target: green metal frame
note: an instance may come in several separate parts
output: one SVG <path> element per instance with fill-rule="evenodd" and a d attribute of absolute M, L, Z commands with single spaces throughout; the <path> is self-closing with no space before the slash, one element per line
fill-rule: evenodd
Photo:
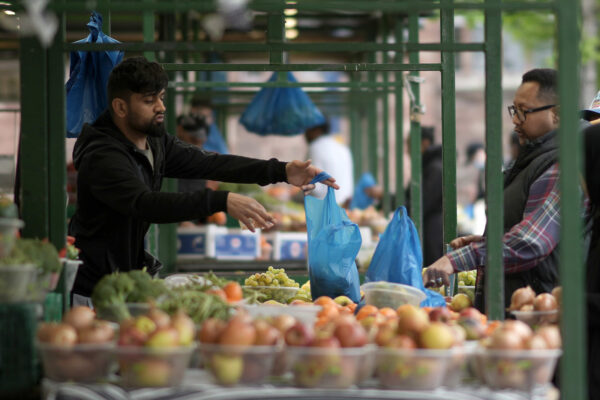
<path fill-rule="evenodd" d="M 363 0 L 303 0 L 292 3 L 301 12 L 381 11 L 382 15 L 374 28 L 386 33 L 391 29 L 382 19 L 391 16 L 396 43 L 375 43 L 373 34 L 370 42 L 326 43 L 286 43 L 284 37 L 283 10 L 291 5 L 283 0 L 251 0 L 248 5 L 255 11 L 267 13 L 267 41 L 260 43 L 214 43 L 198 41 L 198 23 L 192 23 L 192 41 L 182 43 L 175 41 L 175 24 L 165 24 L 166 33 L 155 42 L 155 13 L 166 15 L 194 10 L 202 12 L 215 11 L 216 2 L 187 0 L 169 1 L 156 0 L 83 2 L 78 0 L 54 0 L 48 6 L 61 16 L 61 28 L 50 49 L 43 49 L 35 38 L 21 38 L 21 75 L 22 97 L 21 141 L 22 215 L 26 222 L 24 236 L 49 237 L 58 246 L 64 244 L 65 225 L 64 194 L 64 152 L 65 112 L 63 82 L 64 72 L 63 53 L 73 50 L 97 51 L 117 49 L 142 52 L 151 59 L 159 49 L 166 57 L 160 61 L 169 73 L 223 71 L 278 71 L 282 73 L 286 71 L 346 71 L 355 79 L 347 84 L 298 83 L 303 87 L 345 87 L 348 92 L 336 93 L 339 101 L 346 102 L 351 124 L 351 146 L 355 159 L 356 176 L 366 168 L 381 176 L 386 191 L 385 210 L 389 208 L 389 151 L 396 151 L 396 196 L 399 204 L 404 204 L 403 183 L 403 70 L 417 76 L 421 70 L 441 72 L 442 97 L 444 220 L 444 242 L 456 236 L 456 129 L 454 53 L 466 51 L 484 52 L 486 69 L 486 121 L 488 250 L 486 282 L 487 312 L 491 319 L 503 319 L 502 220 L 501 133 L 501 18 L 504 11 L 538 10 L 556 13 L 558 22 L 558 39 L 561 107 L 560 154 L 562 176 L 577 176 L 581 160 L 580 139 L 571 133 L 577 131 L 578 65 L 579 56 L 577 47 L 579 2 L 567 0 L 530 1 L 486 0 L 482 2 L 456 2 L 452 0 L 409 0 L 405 1 Z M 561 396 L 571 399 L 586 398 L 585 371 L 584 277 L 578 180 L 564 178 L 561 182 L 561 200 L 562 216 L 561 269 L 564 308 L 571 311 L 562 315 L 564 347 L 561 378 Z M 73 12 L 86 12 L 96 5 L 105 15 L 105 31 L 110 31 L 110 20 L 121 12 L 140 12 L 140 1 L 142 5 L 144 43 L 101 44 L 64 44 L 64 15 Z M 481 10 L 485 17 L 485 43 L 454 43 L 454 13 L 458 10 Z M 414 221 L 420 231 L 421 205 L 420 123 L 413 118 L 410 129 L 412 164 L 411 194 Z M 233 52 L 263 52 L 268 54 L 268 63 L 258 64 L 202 63 L 199 53 L 204 51 Z M 350 54 L 354 62 L 339 64 L 285 64 L 285 55 L 289 52 L 333 52 Z M 296 86 L 281 79 L 273 84 L 253 83 L 182 82 L 169 86 L 169 98 L 190 93 L 183 88 L 218 88 L 286 86 Z M 419 15 L 439 11 L 441 32 L 440 43 L 420 43 L 418 35 Z M 174 229 L 161 227 L 159 254 L 171 272 L 174 262 Z M 389 96 L 392 90 L 395 96 L 395 149 L 389 149 L 389 128 L 386 117 Z M 441 63 L 419 63 L 419 53 L 433 50 L 441 54 Z M 0 9 L 21 10 L 21 4 L 3 4 Z M 383 107 L 384 122 L 378 125 L 377 112 L 379 105 Z M 368 96 L 370 101 L 367 107 L 354 98 Z M 170 121 L 173 121 L 174 102 L 169 99 Z M 192 62 L 178 63 L 178 52 L 188 61 L 191 53 Z M 418 84 L 410 84 L 418 102 Z M 389 63 L 387 51 L 397 52 Z M 403 33 L 407 28 L 409 41 L 404 43 Z M 389 80 L 389 72 L 394 72 L 394 81 Z M 235 95 L 229 91 L 218 95 Z M 384 160 L 379 159 L 381 146 Z"/>

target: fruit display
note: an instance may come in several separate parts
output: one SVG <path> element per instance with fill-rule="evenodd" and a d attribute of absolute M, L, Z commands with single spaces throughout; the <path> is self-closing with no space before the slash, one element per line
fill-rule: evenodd
<path fill-rule="evenodd" d="M 45 376 L 50 379 L 57 381 L 93 382 L 107 378 L 111 370 L 113 359 L 112 351 L 115 346 L 115 334 L 113 326 L 108 322 L 95 319 L 95 312 L 87 307 L 81 306 L 72 308 L 65 314 L 61 323 L 41 323 L 38 328 L 37 338 Z"/>
<path fill-rule="evenodd" d="M 406 285 L 381 281 L 383 282 L 370 282 L 363 285 L 361 287 L 365 294 L 365 300 L 367 304 L 370 304 L 380 308 L 385 307 L 390 307 L 395 309 L 404 304 L 410 304 L 418 306 L 426 297 L 425 293 L 414 287 Z"/>
<path fill-rule="evenodd" d="M 299 291 L 299 284 L 288 276 L 283 268 L 276 269 L 271 266 L 269 266 L 266 272 L 255 274 L 246 279 L 244 289 L 254 292 L 259 292 L 262 296 L 261 301 L 273 300 L 285 304 L 293 300 L 294 297 L 298 295 Z"/>
<path fill-rule="evenodd" d="M 561 296 L 561 288 L 557 287 L 552 293 L 542 293 L 537 296 L 531 287 L 527 287 L 518 289 L 514 291 L 511 297 L 511 302 L 509 310 L 517 319 L 526 323 L 532 327 L 540 325 L 557 323 L 559 315 L 559 301 L 554 295 Z"/>
<path fill-rule="evenodd" d="M 180 385 L 194 348 L 194 342 L 196 335 L 194 322 L 181 310 L 172 317 L 160 310 L 153 307 L 147 314 L 121 322 L 118 344 L 116 355 L 120 369 L 121 384 L 126 387 L 168 387 Z"/>
<path fill-rule="evenodd" d="M 313 328 L 297 322 L 285 332 L 286 351 L 290 359 L 290 367 L 294 377 L 295 384 L 300 387 L 339 388 L 346 388 L 354 384 L 361 375 L 370 375 L 370 371 L 361 371 L 364 361 L 371 350 L 368 345 L 368 335 L 364 328 L 350 315 L 341 315 L 331 320 L 328 324 Z"/>
<path fill-rule="evenodd" d="M 249 384 L 261 383 L 271 374 L 275 358 L 281 349 L 282 341 L 282 332 L 266 319 L 257 319 L 253 321 L 250 316 L 244 313 L 238 313 L 227 322 L 215 319 L 206 320 L 202 325 L 199 333 L 200 351 L 205 366 L 217 382 L 222 385 Z"/>
<path fill-rule="evenodd" d="M 484 347 L 476 352 L 476 366 L 481 372 L 485 383 L 490 387 L 496 389 L 511 389 L 531 391 L 538 385 L 546 385 L 552 378 L 557 359 L 561 354 L 561 343 L 560 332 L 557 326 L 553 325 L 543 326 L 534 332 L 527 324 L 517 320 L 508 320 L 496 329 L 492 335 L 482 343 Z"/>

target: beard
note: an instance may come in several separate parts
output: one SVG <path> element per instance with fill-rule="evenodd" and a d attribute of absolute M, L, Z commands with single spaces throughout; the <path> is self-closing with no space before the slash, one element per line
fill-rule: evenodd
<path fill-rule="evenodd" d="M 161 137 L 167 134 L 166 129 L 164 122 L 157 123 L 152 119 L 148 121 L 143 121 L 138 115 L 134 114 L 130 114 L 128 117 L 128 122 L 131 127 L 137 131 L 145 134 L 152 137 Z"/>

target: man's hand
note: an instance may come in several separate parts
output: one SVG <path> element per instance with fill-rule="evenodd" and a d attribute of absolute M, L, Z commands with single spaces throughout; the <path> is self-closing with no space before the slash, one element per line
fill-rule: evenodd
<path fill-rule="evenodd" d="M 306 194 L 314 189 L 315 185 L 309 183 L 315 176 L 319 174 L 322 170 L 311 165 L 311 160 L 304 161 L 294 160 L 286 164 L 286 172 L 288 183 L 300 187 Z M 333 187 L 335 189 L 339 189 L 339 187 L 335 182 L 335 178 L 330 178 L 321 182 L 326 185 Z"/>
<path fill-rule="evenodd" d="M 443 256 L 428 267 L 423 275 L 423 279 L 425 287 L 439 287 L 443 285 L 450 286 L 449 274 L 455 273 L 453 267 L 448 257 Z"/>
<path fill-rule="evenodd" d="M 254 228 L 266 229 L 272 227 L 276 220 L 270 215 L 267 212 L 263 206 L 255 200 L 249 197 L 230 192 L 227 197 L 227 213 L 244 224 L 250 231 L 255 232 Z"/>
<path fill-rule="evenodd" d="M 479 235 L 467 235 L 469 236 L 460 237 L 453 240 L 449 243 L 450 245 L 453 249 L 457 249 L 468 245 L 473 242 L 479 242 L 484 240 L 484 237 Z"/>

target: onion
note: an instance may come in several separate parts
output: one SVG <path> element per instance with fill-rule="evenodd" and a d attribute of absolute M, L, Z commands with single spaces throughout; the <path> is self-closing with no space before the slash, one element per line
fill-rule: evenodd
<path fill-rule="evenodd" d="M 41 342 L 48 342 L 53 335 L 58 325 L 57 323 L 41 323 L 38 328 L 37 335 L 37 339 Z"/>
<path fill-rule="evenodd" d="M 534 310 L 539 311 L 547 311 L 556 310 L 558 306 L 555 297 L 548 293 L 542 293 L 536 297 L 533 304 Z"/>
<path fill-rule="evenodd" d="M 505 350 L 519 350 L 523 348 L 523 341 L 521 337 L 513 331 L 501 328 L 494 331 L 488 346 L 490 349 Z"/>
<path fill-rule="evenodd" d="M 74 345 L 77 341 L 77 333 L 75 329 L 71 326 L 65 323 L 61 323 L 56 326 L 49 338 L 48 342 L 52 344 L 66 347 L 70 347 Z"/>
<path fill-rule="evenodd" d="M 531 287 L 527 286 L 528 287 L 518 289 L 514 291 L 511 297 L 511 304 L 508 311 L 519 310 L 524 305 L 533 303 L 535 297 L 535 293 Z"/>
<path fill-rule="evenodd" d="M 113 339 L 114 335 L 114 330 L 108 322 L 104 321 L 96 321 L 90 326 L 84 328 L 78 331 L 79 340 L 77 341 L 80 343 L 91 343 L 95 344 L 104 343 L 108 342 Z"/>
<path fill-rule="evenodd" d="M 526 304 L 521 307 L 519 311 L 523 311 L 530 312 L 534 310 L 534 306 L 531 304 Z"/>
<path fill-rule="evenodd" d="M 512 332 L 518 336 L 524 342 L 529 340 L 533 333 L 530 327 L 525 323 L 521 321 L 517 320 L 507 320 L 502 327 L 502 329 Z"/>
<path fill-rule="evenodd" d="M 147 314 L 147 318 L 148 317 L 155 322 L 157 328 L 163 328 L 167 327 L 171 325 L 171 317 L 166 313 L 155 307 L 151 307 Z"/>
<path fill-rule="evenodd" d="M 531 350 L 545 350 L 549 348 L 547 343 L 544 337 L 538 334 L 534 334 L 529 340 L 526 347 Z"/>
<path fill-rule="evenodd" d="M 537 330 L 536 334 L 544 338 L 547 344 L 549 349 L 557 349 L 561 347 L 561 337 L 560 332 L 557 326 L 553 325 L 546 325 L 541 327 Z"/>
<path fill-rule="evenodd" d="M 91 325 L 96 315 L 94 311 L 90 308 L 86 306 L 77 306 L 72 308 L 65 314 L 63 318 L 63 322 L 70 325 L 78 330 L 88 327 Z"/>
<path fill-rule="evenodd" d="M 561 306 L 562 298 L 562 287 L 560 286 L 558 286 L 554 288 L 551 293 L 553 295 L 556 300 L 559 307 Z"/>

